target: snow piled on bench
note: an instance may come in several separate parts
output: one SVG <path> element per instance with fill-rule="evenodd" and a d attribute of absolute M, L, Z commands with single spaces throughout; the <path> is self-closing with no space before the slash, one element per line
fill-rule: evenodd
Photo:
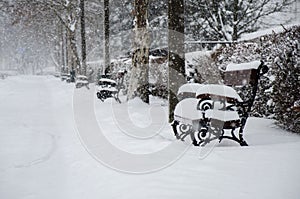
<path fill-rule="evenodd" d="M 187 98 L 178 103 L 178 104 L 175 109 L 174 114 L 174 119 L 182 123 L 193 125 L 193 122 L 198 121 L 202 118 L 203 118 L 203 113 L 205 113 L 205 117 L 207 118 L 214 119 L 226 122 L 227 121 L 231 121 L 238 120 L 240 119 L 238 113 L 235 111 L 228 111 L 213 109 L 211 109 L 204 111 L 197 110 L 197 106 L 199 101 L 199 99 L 193 98 Z"/>
<path fill-rule="evenodd" d="M 240 119 L 238 113 L 235 111 L 226 111 L 220 110 L 210 109 L 205 111 L 205 117 L 208 118 L 214 119 L 226 122 L 227 121 L 231 121 L 238 120 Z"/>
<path fill-rule="evenodd" d="M 197 83 L 187 83 L 189 84 L 185 84 L 180 87 L 177 94 L 186 93 L 195 93 L 196 95 L 197 90 L 204 85 Z"/>
<path fill-rule="evenodd" d="M 198 119 L 202 118 L 202 112 L 198 110 L 197 109 L 197 105 L 199 101 L 198 99 L 194 98 L 187 98 L 178 103 L 174 111 L 174 115 L 175 119 L 181 122 L 188 122 L 186 123 L 190 124 L 192 123 L 189 121 L 195 120 L 200 120 Z"/>
<path fill-rule="evenodd" d="M 233 88 L 225 85 L 207 84 L 208 85 L 204 85 L 197 90 L 196 95 L 197 96 L 207 94 L 219 96 L 223 96 L 225 97 L 232 98 L 236 99 L 241 102 L 243 101 L 241 98 Z"/>
<path fill-rule="evenodd" d="M 106 78 L 102 78 L 98 81 L 101 82 L 108 82 L 116 84 L 116 81 L 111 79 Z"/>

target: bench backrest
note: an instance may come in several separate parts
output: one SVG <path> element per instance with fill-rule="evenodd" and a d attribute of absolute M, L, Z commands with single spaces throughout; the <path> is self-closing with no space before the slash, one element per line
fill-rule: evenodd
<path fill-rule="evenodd" d="M 256 81 L 258 77 L 257 72 L 259 67 L 262 63 L 259 61 L 255 61 L 251 62 L 238 64 L 231 64 L 227 65 L 226 69 L 224 72 L 223 80 L 225 85 L 234 86 L 241 86 L 251 84 L 251 85 L 255 84 Z"/>

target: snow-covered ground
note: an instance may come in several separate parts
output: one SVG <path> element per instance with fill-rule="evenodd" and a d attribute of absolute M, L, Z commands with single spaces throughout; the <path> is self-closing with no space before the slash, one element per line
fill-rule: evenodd
<path fill-rule="evenodd" d="M 105 166 L 91 156 L 82 142 L 82 134 L 78 136 L 73 111 L 73 104 L 74 84 L 68 84 L 50 76 L 12 76 L 0 81 L 0 198 L 7 199 L 67 199 L 126 198 L 130 199 L 155 198 L 179 198 L 235 198 L 252 199 L 281 198 L 298 199 L 300 195 L 300 172 L 299 168 L 300 160 L 300 137 L 282 130 L 275 126 L 272 120 L 250 118 L 245 129 L 245 138 L 250 146 L 242 147 L 230 142 L 223 142 L 212 148 L 204 148 L 190 147 L 181 158 L 165 168 L 151 173 L 136 175 L 117 171 Z M 98 122 L 108 140 L 120 149 L 132 153 L 144 154 L 158 152 L 171 144 L 178 149 L 187 147 L 188 143 L 178 141 L 173 138 L 171 129 L 166 120 L 166 103 L 154 98 L 150 106 L 144 104 L 136 99 L 128 103 L 124 102 L 124 97 L 120 97 L 124 103 L 119 104 L 110 98 L 103 103 L 99 100 L 94 101 L 94 108 Z M 138 129 L 145 129 L 148 125 L 158 133 L 143 139 L 138 139 L 131 135 L 138 135 Z M 94 86 L 89 90 L 82 88 L 79 92 L 94 94 Z M 118 161 L 119 157 L 113 157 Z"/>

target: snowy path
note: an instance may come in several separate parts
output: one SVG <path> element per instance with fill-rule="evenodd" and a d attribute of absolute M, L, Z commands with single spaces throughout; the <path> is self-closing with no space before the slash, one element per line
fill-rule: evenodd
<path fill-rule="evenodd" d="M 91 199 L 102 198 L 106 199 L 117 198 L 140 199 L 147 198 L 179 198 L 237 198 L 250 199 L 281 198 L 298 199 L 300 195 L 300 172 L 299 168 L 300 160 L 300 137 L 280 130 L 269 120 L 251 118 L 247 125 L 245 138 L 251 146 L 242 148 L 226 141 L 209 152 L 205 149 L 192 147 L 177 161 L 172 165 L 157 172 L 141 175 L 135 175 L 123 173 L 107 168 L 90 156 L 81 143 L 76 131 L 72 107 L 73 85 L 64 83 L 52 77 L 15 76 L 4 80 L 0 80 L 0 199 L 79 199 L 84 198 Z M 149 108 L 135 101 L 131 104 L 118 104 L 109 100 L 104 103 L 95 101 L 95 111 L 99 123 L 106 124 L 104 128 L 105 136 L 118 147 L 130 152 L 148 153 L 162 149 L 173 141 L 168 125 L 165 125 L 164 115 L 165 107 L 161 107 L 159 103 L 154 103 L 149 113 L 153 113 L 155 117 L 148 114 Z M 159 135 L 147 140 L 138 140 L 120 133 L 120 128 L 130 130 L 130 125 L 125 121 L 121 122 L 124 115 L 130 115 L 130 121 L 135 121 L 137 126 L 143 127 L 153 122 L 155 128 L 163 125 Z M 115 116 L 111 116 L 111 104 L 113 104 Z M 186 143 L 175 141 L 179 148 Z M 136 112 L 144 108 L 146 112 Z M 139 121 L 142 116 L 145 122 Z M 116 122 L 121 126 L 116 126 Z"/>

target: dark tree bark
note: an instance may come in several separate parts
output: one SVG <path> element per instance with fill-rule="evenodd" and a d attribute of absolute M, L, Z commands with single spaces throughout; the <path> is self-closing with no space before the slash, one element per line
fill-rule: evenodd
<path fill-rule="evenodd" d="M 107 73 L 111 73 L 110 62 L 110 30 L 109 17 L 110 13 L 109 6 L 109 0 L 104 0 L 104 59 L 105 75 L 107 75 Z"/>
<path fill-rule="evenodd" d="M 238 0 L 234 0 L 234 4 L 233 17 L 233 22 L 234 20 L 233 26 L 233 30 L 232 39 L 233 41 L 237 41 L 238 37 L 238 26 L 237 28 L 238 14 L 239 8 L 238 4 Z"/>
<path fill-rule="evenodd" d="M 179 88 L 185 81 L 185 66 L 184 33 L 184 0 L 169 0 L 168 3 L 169 8 L 168 15 L 168 19 L 169 33 L 168 37 L 169 57 L 169 79 L 168 83 L 169 91 L 168 89 L 169 97 L 169 122 L 172 122 L 174 118 L 174 111 L 175 107 L 178 103 L 177 94 Z"/>
<path fill-rule="evenodd" d="M 65 39 L 65 64 L 64 69 L 65 71 L 67 66 L 68 68 L 69 60 L 69 55 L 68 40 L 68 31 L 66 28 L 64 33 Z M 64 70 L 63 72 L 65 72 Z"/>
<path fill-rule="evenodd" d="M 81 60 L 82 63 L 81 68 L 81 73 L 82 75 L 86 75 L 87 68 L 86 61 L 86 44 L 85 27 L 85 4 L 84 0 L 80 0 L 80 7 L 81 13 L 80 17 L 81 21 Z"/>
<path fill-rule="evenodd" d="M 128 98 L 130 99 L 136 97 L 140 97 L 145 103 L 149 103 L 149 52 L 150 40 L 147 28 L 148 8 L 148 0 L 135 0 L 134 4 L 135 12 L 134 10 L 135 18 L 135 37 L 133 46 L 134 50 L 132 58 L 132 67 L 131 78 L 129 87 Z"/>
<path fill-rule="evenodd" d="M 70 48 L 69 46 L 68 49 L 69 50 L 71 51 L 68 54 L 70 55 L 70 59 L 69 61 L 71 62 L 68 67 L 69 67 L 70 70 L 70 66 L 75 69 L 76 69 L 77 73 L 80 73 L 81 70 L 80 67 L 81 66 L 78 54 L 77 46 L 76 41 L 76 35 L 75 31 L 68 29 L 68 36 Z"/>
<path fill-rule="evenodd" d="M 64 35 L 65 37 L 64 32 L 64 27 L 61 23 L 61 64 L 60 68 L 61 67 L 60 69 L 64 68 L 66 64 L 65 63 L 65 42 Z"/>

